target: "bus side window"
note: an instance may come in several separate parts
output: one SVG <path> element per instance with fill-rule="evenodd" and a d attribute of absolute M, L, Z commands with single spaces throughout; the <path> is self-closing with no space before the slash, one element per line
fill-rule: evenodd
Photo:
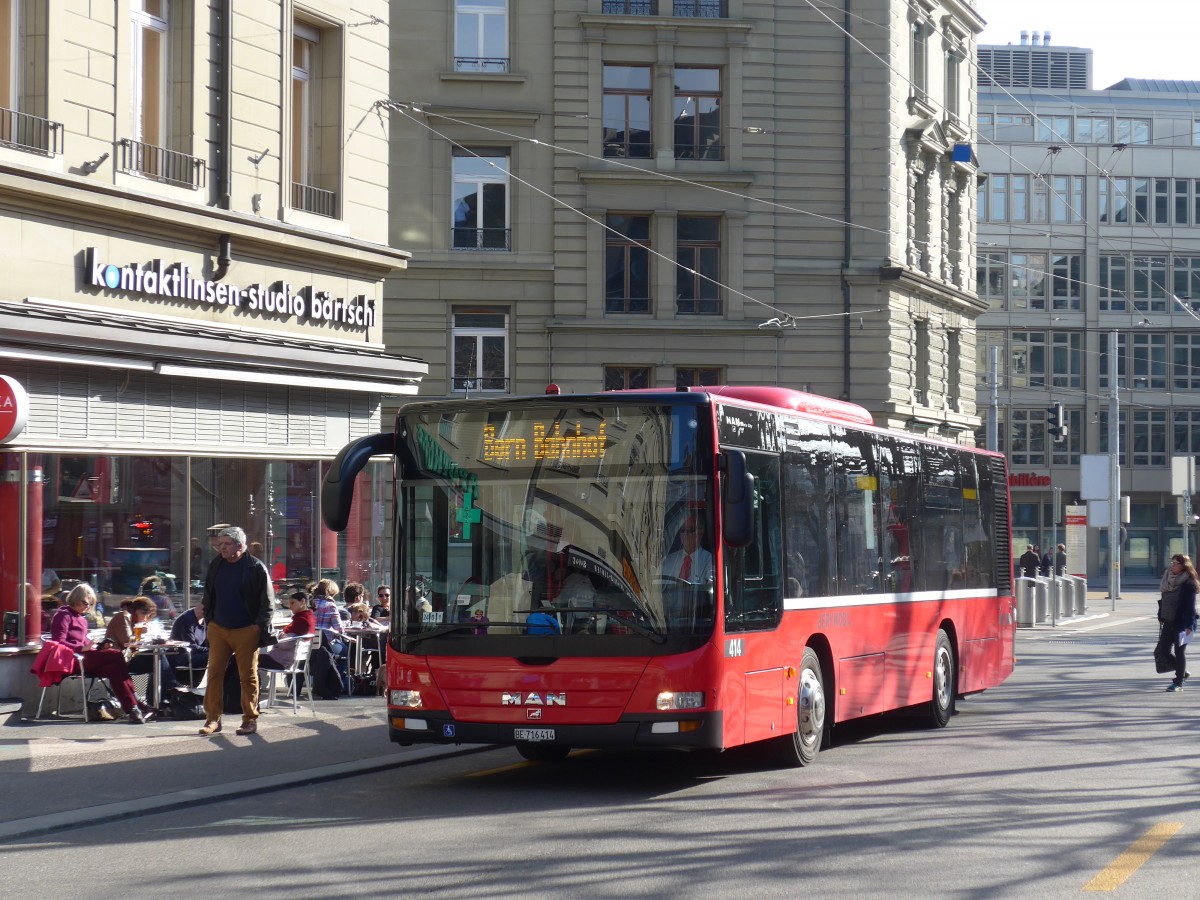
<path fill-rule="evenodd" d="M 767 629 L 776 627 L 781 622 L 784 587 L 784 554 L 782 536 L 780 489 L 780 462 L 777 456 L 747 452 L 747 463 L 754 480 L 754 534 L 750 543 L 744 548 L 726 548 L 726 629 L 730 631 Z"/>
<path fill-rule="evenodd" d="M 833 489 L 830 477 L 831 455 L 828 426 L 805 423 L 812 433 L 792 439 L 794 449 L 784 454 L 783 463 L 786 564 L 788 583 L 787 596 L 830 596 L 836 558 L 832 544 L 835 534 L 830 523 L 833 510 Z"/>

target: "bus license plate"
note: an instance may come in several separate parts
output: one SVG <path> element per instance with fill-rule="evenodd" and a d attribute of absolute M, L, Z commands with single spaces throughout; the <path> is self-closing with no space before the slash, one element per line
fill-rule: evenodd
<path fill-rule="evenodd" d="M 554 729 L 529 729 L 519 728 L 514 730 L 514 739 L 519 741 L 538 742 L 552 741 L 556 738 Z"/>

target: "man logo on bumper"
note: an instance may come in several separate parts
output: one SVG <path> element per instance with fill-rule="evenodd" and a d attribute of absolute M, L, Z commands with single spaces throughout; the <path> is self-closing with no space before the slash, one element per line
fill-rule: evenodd
<path fill-rule="evenodd" d="M 508 706 L 529 706 L 533 707 L 552 706 L 567 706 L 567 696 L 565 692 L 559 693 L 547 693 L 531 692 L 526 694 L 518 692 L 513 693 L 503 692 L 501 696 L 501 705 Z"/>

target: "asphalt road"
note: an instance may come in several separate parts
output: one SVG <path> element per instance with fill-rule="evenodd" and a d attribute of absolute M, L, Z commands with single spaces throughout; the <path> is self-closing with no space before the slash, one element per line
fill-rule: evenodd
<path fill-rule="evenodd" d="M 198 897 L 565 897 L 1065 897 L 1098 890 L 1128 897 L 1197 897 L 1195 836 L 1200 825 L 1197 705 L 1200 687 L 1171 695 L 1149 659 L 1156 625 L 1149 616 L 1118 615 L 1018 634 L 1018 672 L 999 688 L 963 702 L 949 727 L 935 732 L 897 715 L 838 729 L 835 745 L 809 770 L 773 769 L 755 752 L 701 755 L 578 752 L 561 765 L 525 763 L 509 748 L 432 761 L 412 767 L 70 831 L 0 848 L 6 891 L 10 896 L 71 897 L 147 896 Z"/>

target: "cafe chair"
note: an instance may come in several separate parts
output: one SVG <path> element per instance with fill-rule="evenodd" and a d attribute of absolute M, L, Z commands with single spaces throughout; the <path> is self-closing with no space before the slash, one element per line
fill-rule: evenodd
<path fill-rule="evenodd" d="M 314 635 L 302 635 L 280 639 L 279 646 L 295 642 L 295 655 L 291 666 L 285 669 L 279 669 L 259 667 L 260 682 L 267 692 L 267 700 L 263 708 L 273 708 L 276 704 L 277 676 L 288 676 L 288 692 L 293 713 L 298 713 L 300 682 L 303 677 L 304 688 L 307 692 L 311 711 L 315 717 L 315 704 L 313 698 L 312 681 L 309 671 L 309 661 L 314 639 Z"/>
<path fill-rule="evenodd" d="M 35 719 L 41 719 L 46 691 L 49 686 L 57 685 L 55 716 L 61 718 L 61 706 L 62 694 L 67 682 L 79 681 L 82 717 L 86 723 L 89 719 L 88 700 L 98 680 L 103 684 L 107 692 L 112 693 L 106 680 L 99 676 L 89 676 L 85 671 L 82 653 L 73 652 L 65 645 L 55 641 L 46 641 L 38 655 L 31 670 L 38 678 L 42 688 Z M 73 665 L 69 671 L 65 668 L 68 659 L 73 659 Z"/>

